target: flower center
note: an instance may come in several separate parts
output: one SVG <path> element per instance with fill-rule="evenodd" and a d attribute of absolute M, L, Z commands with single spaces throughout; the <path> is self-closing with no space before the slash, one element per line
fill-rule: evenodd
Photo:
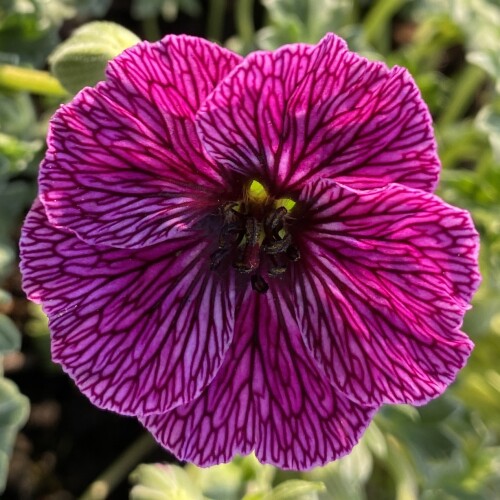
<path fill-rule="evenodd" d="M 300 257 L 299 249 L 292 244 L 292 237 L 289 232 L 289 228 L 292 222 L 291 212 L 296 203 L 290 198 L 275 199 L 270 196 L 264 186 L 254 179 L 244 191 L 243 199 L 238 202 L 228 202 L 221 206 L 222 225 L 219 235 L 218 248 L 211 256 L 210 266 L 213 271 L 220 266 L 223 261 L 232 259 L 232 265 L 236 271 L 242 274 L 250 275 L 253 290 L 263 294 L 268 290 L 269 286 L 264 277 L 273 278 L 283 275 L 287 269 L 289 262 L 297 261 Z"/>

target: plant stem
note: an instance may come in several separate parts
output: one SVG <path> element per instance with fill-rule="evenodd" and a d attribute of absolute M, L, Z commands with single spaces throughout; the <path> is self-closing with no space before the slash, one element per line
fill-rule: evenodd
<path fill-rule="evenodd" d="M 117 460 L 108 467 L 84 492 L 79 500 L 104 500 L 109 494 L 124 478 L 138 464 L 157 446 L 150 434 L 144 434 L 132 444 L 132 445 L 121 454 Z"/>
<path fill-rule="evenodd" d="M 391 30 L 389 26 L 389 22 L 394 15 L 402 6 L 406 0 L 378 0 L 371 8 L 365 17 L 363 24 L 364 33 L 368 42 L 374 46 L 377 50 L 383 54 L 387 54 L 390 49 L 390 38 Z"/>
<path fill-rule="evenodd" d="M 478 88 L 484 83 L 487 74 L 480 68 L 470 63 L 461 73 L 457 79 L 448 102 L 437 122 L 438 127 L 442 127 L 451 124 L 463 116 L 473 101 Z"/>
<path fill-rule="evenodd" d="M 359 0 L 352 0 L 351 3 L 351 12 L 349 18 L 349 23 L 351 24 L 355 24 L 359 23 L 361 9 L 360 2 Z"/>
<path fill-rule="evenodd" d="M 38 70 L 10 65 L 0 65 L 0 86 L 10 90 L 19 91 L 24 91 L 40 95 L 64 97 L 69 94 L 61 85 L 58 80 L 45 71 Z"/>
<path fill-rule="evenodd" d="M 252 44 L 255 30 L 253 18 L 254 10 L 254 0 L 237 0 L 235 7 L 235 22 L 238 34 L 246 48 L 250 47 Z"/>
<path fill-rule="evenodd" d="M 157 16 L 143 19 L 141 25 L 143 33 L 145 39 L 153 42 L 158 40 L 162 37 L 160 28 Z"/>
<path fill-rule="evenodd" d="M 208 14 L 206 34 L 208 39 L 215 40 L 221 42 L 223 37 L 223 30 L 225 13 L 227 5 L 227 0 L 210 0 Z"/>

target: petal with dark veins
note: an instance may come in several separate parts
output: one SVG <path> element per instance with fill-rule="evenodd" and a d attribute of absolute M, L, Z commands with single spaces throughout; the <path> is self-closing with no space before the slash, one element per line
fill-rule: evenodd
<path fill-rule="evenodd" d="M 218 83 L 240 60 L 239 56 L 202 39 L 184 36 L 169 36 L 156 43 L 143 42 L 125 51 L 110 63 L 107 72 L 108 80 L 92 88 L 83 89 L 69 104 L 62 106 L 51 120 L 48 142 L 49 148 L 40 170 L 40 196 L 52 224 L 70 229 L 88 243 L 124 248 L 137 248 L 162 242 L 197 223 L 203 215 L 218 204 L 218 197 L 230 189 L 231 177 L 206 156 L 195 129 L 194 114 L 206 97 Z"/>
<path fill-rule="evenodd" d="M 265 295 L 249 291 L 240 303 L 237 312 L 234 341 L 217 376 L 198 399 L 164 414 L 147 416 L 140 419 L 160 443 L 182 460 L 187 460 L 203 467 L 229 461 L 237 454 L 247 454 L 254 450 L 259 461 L 287 469 L 302 470 L 327 463 L 348 453 L 357 442 L 376 409 L 354 403 L 333 388 L 318 369 L 305 347 L 287 302 L 285 287 L 276 292 L 275 282 Z"/>
<path fill-rule="evenodd" d="M 24 289 L 30 299 L 41 304 L 49 318 L 52 344 L 52 356 L 74 380 L 79 389 L 97 406 L 124 414 L 138 415 L 165 411 L 196 398 L 217 373 L 233 335 L 234 319 L 234 289 L 231 275 L 221 277 L 209 270 L 208 243 L 199 237 L 199 233 L 188 232 L 165 243 L 137 250 L 121 249 L 88 245 L 77 238 L 73 233 L 55 228 L 49 224 L 42 205 L 37 201 L 25 221 L 21 241 L 21 266 Z"/>
<path fill-rule="evenodd" d="M 470 299 L 480 282 L 477 262 L 478 235 L 467 212 L 449 206 L 434 195 L 395 184 L 371 191 L 357 191 L 331 181 L 323 180 L 311 184 L 303 193 L 306 230 L 299 232 L 297 241 L 303 258 L 291 268 L 295 279 L 295 309 L 306 345 L 330 381 L 349 398 L 362 404 L 403 403 L 422 404 L 441 394 L 454 379 L 467 360 L 473 345 L 466 335 L 459 330 Z"/>
<path fill-rule="evenodd" d="M 370 61 L 348 50 L 344 40 L 330 33 L 316 46 L 301 44 L 287 45 L 273 52 L 256 52 L 251 54 L 217 86 L 201 107 L 196 118 L 204 148 L 216 161 L 227 168 L 260 180 L 278 197 L 301 190 L 307 182 L 320 178 L 334 179 L 358 188 L 378 187 L 393 182 L 433 192 L 437 182 L 440 163 L 437 155 L 430 114 L 409 72 L 401 67 L 387 68 L 383 63 Z"/>

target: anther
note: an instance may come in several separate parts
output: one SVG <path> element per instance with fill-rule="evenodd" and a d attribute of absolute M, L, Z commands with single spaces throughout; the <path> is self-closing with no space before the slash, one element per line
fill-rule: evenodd
<path fill-rule="evenodd" d="M 265 280 L 259 274 L 255 274 L 251 276 L 251 281 L 252 289 L 257 292 L 260 293 L 266 293 L 269 288 L 269 286 Z"/>
<path fill-rule="evenodd" d="M 269 268 L 268 272 L 268 276 L 273 278 L 281 275 L 286 272 L 287 268 L 287 261 L 283 262 L 278 256 L 274 255 L 269 255 L 269 259 L 270 259 L 272 266 Z"/>
<path fill-rule="evenodd" d="M 269 214 L 267 216 L 264 223 L 264 228 L 268 236 L 270 236 L 279 231 L 283 228 L 284 223 L 284 219 L 287 213 L 287 209 L 284 207 L 280 207 L 275 210 Z"/>
<path fill-rule="evenodd" d="M 266 244 L 262 248 L 264 252 L 270 255 L 279 254 L 277 253 L 285 252 L 291 243 L 291 236 L 288 232 L 283 238 Z"/>
<path fill-rule="evenodd" d="M 234 208 L 238 208 L 238 204 L 233 202 L 229 202 L 222 206 L 221 212 L 224 217 L 225 223 L 229 223 L 244 219 L 244 216 Z"/>
<path fill-rule="evenodd" d="M 243 238 L 245 233 L 242 225 L 239 221 L 235 223 L 230 223 L 223 225 L 219 235 L 219 248 L 223 248 L 230 245 L 235 244 L 239 244 Z"/>
<path fill-rule="evenodd" d="M 261 228 L 260 230 L 260 225 L 254 217 L 249 217 L 246 222 L 246 227 L 245 236 L 246 240 L 245 245 L 241 254 L 241 258 L 236 262 L 234 263 L 234 267 L 240 272 L 245 274 L 250 273 L 258 269 L 260 262 L 260 244 L 259 239 Z"/>
<path fill-rule="evenodd" d="M 281 276 L 286 272 L 290 261 L 297 261 L 300 257 L 299 250 L 292 243 L 292 237 L 289 231 L 289 226 L 296 220 L 288 217 L 296 202 L 289 198 L 275 199 L 259 181 L 255 180 L 245 185 L 242 199 L 237 202 L 228 202 L 220 206 L 218 213 L 222 223 L 218 237 L 218 249 L 210 255 L 210 269 L 217 269 L 226 259 L 231 261 L 236 271 L 249 276 L 252 288 L 259 293 L 265 293 L 269 288 L 267 279 Z"/>
<path fill-rule="evenodd" d="M 230 253 L 230 248 L 221 248 L 213 252 L 210 256 L 210 268 L 211 270 L 215 270 L 221 263 L 224 258 Z"/>
<path fill-rule="evenodd" d="M 281 275 L 285 273 L 287 269 L 287 266 L 285 265 L 281 266 L 279 266 L 273 267 L 268 270 L 268 275 L 271 277 L 276 277 Z"/>
<path fill-rule="evenodd" d="M 258 243 L 260 232 L 260 225 L 254 217 L 248 217 L 246 221 L 246 228 L 245 236 L 247 239 L 247 244 L 252 245 Z"/>
<path fill-rule="evenodd" d="M 289 245 L 287 249 L 286 250 L 286 254 L 289 259 L 293 262 L 299 261 L 300 257 L 300 252 L 298 248 L 294 245 Z"/>

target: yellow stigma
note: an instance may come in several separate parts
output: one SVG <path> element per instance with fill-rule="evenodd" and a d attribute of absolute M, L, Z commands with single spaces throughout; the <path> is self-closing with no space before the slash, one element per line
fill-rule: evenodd
<path fill-rule="evenodd" d="M 261 204 L 265 203 L 267 200 L 269 195 L 268 194 L 265 187 L 261 183 L 256 180 L 253 180 L 250 185 L 248 189 L 248 196 L 253 202 Z"/>
<path fill-rule="evenodd" d="M 293 200 L 289 198 L 283 198 L 276 200 L 275 204 L 276 208 L 282 207 L 286 208 L 287 212 L 290 212 L 296 204 L 297 203 Z"/>
<path fill-rule="evenodd" d="M 274 200 L 270 200 L 270 197 L 268 192 L 263 184 L 256 180 L 252 180 L 248 188 L 247 193 L 248 200 L 256 204 L 264 205 L 271 201 L 274 208 L 284 207 L 289 213 L 293 209 L 296 203 L 293 199 L 289 198 L 282 198 Z"/>

